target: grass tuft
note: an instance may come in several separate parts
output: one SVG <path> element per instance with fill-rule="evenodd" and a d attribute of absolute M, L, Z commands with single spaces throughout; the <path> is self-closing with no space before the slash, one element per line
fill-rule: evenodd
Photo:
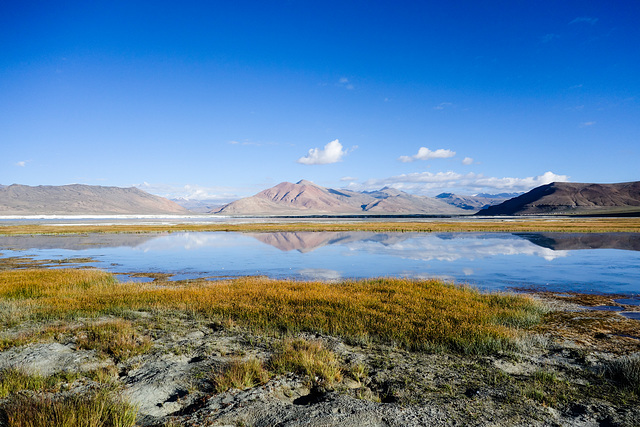
<path fill-rule="evenodd" d="M 270 375 L 263 365 L 262 362 L 254 358 L 244 360 L 237 359 L 228 364 L 225 368 L 215 373 L 211 380 L 217 393 L 221 393 L 232 388 L 241 389 L 245 389 L 266 383 L 269 379 Z"/>
<path fill-rule="evenodd" d="M 4 412 L 9 426 L 18 427 L 129 427 L 134 425 L 137 414 L 136 408 L 114 396 L 111 392 L 101 390 L 76 395 L 76 394 L 57 397 L 41 394 L 28 395 L 23 393 L 11 396 L 8 401 L 3 403 L 1 408 Z"/>
<path fill-rule="evenodd" d="M 325 348 L 320 341 L 307 341 L 299 339 L 288 339 L 283 342 L 269 362 L 270 368 L 277 374 L 284 374 L 288 372 L 292 372 L 308 376 L 314 384 L 326 385 L 330 386 L 333 384 L 342 380 L 342 373 L 338 359 L 333 352 Z"/>
<path fill-rule="evenodd" d="M 84 330 L 79 332 L 77 343 L 78 347 L 86 349 L 95 349 L 103 353 L 112 357 L 117 363 L 137 355 L 146 353 L 151 347 L 151 341 L 148 337 L 140 335 L 133 326 L 131 322 L 123 319 L 117 319 L 112 321 L 88 325 Z"/>
<path fill-rule="evenodd" d="M 81 374 L 65 373 L 60 373 L 46 377 L 35 374 L 29 374 L 21 370 L 13 368 L 0 370 L 0 419 L 4 418 L 9 426 L 42 427 L 46 426 L 127 427 L 134 424 L 137 413 L 137 409 L 115 395 L 115 389 L 111 387 L 90 391 L 86 391 L 79 394 L 60 393 L 63 387 L 77 380 Z"/>
<path fill-rule="evenodd" d="M 47 379 L 38 375 L 30 375 L 18 369 L 10 368 L 6 369 L 0 370 L 0 398 L 4 398 L 15 392 L 22 390 L 39 390 L 51 385 Z"/>
<path fill-rule="evenodd" d="M 635 392 L 636 394 L 640 396 L 640 354 L 636 353 L 635 355 L 623 356 L 617 359 L 612 360 L 606 365 L 605 372 L 607 375 Z"/>
<path fill-rule="evenodd" d="M 76 373 L 60 372 L 56 374 L 46 377 L 36 374 L 30 374 L 20 369 L 14 368 L 5 368 L 0 370 L 0 398 L 4 398 L 12 394 L 23 390 L 38 391 L 59 391 L 61 384 L 70 383 L 79 378 L 80 374 Z"/>

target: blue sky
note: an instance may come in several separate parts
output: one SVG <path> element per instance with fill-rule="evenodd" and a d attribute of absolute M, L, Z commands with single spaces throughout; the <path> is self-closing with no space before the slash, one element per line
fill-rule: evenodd
<path fill-rule="evenodd" d="M 141 188 L 162 196 L 225 199 L 247 196 L 283 181 L 311 180 L 323 186 L 370 190 L 389 185 L 416 194 L 524 191 L 555 180 L 608 183 L 640 180 L 640 2 L 636 1 L 304 1 L 239 1 L 124 2 L 4 1 L 0 6 L 0 184 L 55 185 L 77 183 Z"/>

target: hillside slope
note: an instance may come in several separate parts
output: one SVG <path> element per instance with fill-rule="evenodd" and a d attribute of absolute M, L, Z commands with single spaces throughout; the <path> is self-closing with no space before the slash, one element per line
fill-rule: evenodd
<path fill-rule="evenodd" d="M 623 214 L 640 213 L 640 181 L 633 182 L 610 184 L 575 183 L 557 182 L 537 187 L 522 195 L 479 211 L 476 215 L 486 216 L 497 215 L 538 215 L 561 214 Z"/>
<path fill-rule="evenodd" d="M 442 193 L 435 196 L 435 198 L 465 210 L 473 211 L 477 211 L 484 208 L 501 203 L 511 198 L 516 197 L 522 193 L 481 194 L 473 196 L 459 195 L 451 193 Z"/>
<path fill-rule="evenodd" d="M 358 192 L 347 190 L 338 190 L 322 187 L 308 181 L 303 180 L 296 183 L 284 182 L 250 197 L 244 198 L 231 203 L 213 213 L 231 215 L 266 215 L 355 214 L 371 213 L 382 214 L 464 214 L 468 212 L 439 200 L 422 196 L 414 196 L 392 188 L 385 188 L 381 190 L 372 192 Z"/>
<path fill-rule="evenodd" d="M 137 188 L 129 188 L 94 186 L 77 184 L 60 186 L 30 186 L 14 184 L 14 185 L 0 187 L 0 215 L 24 215 L 47 214 L 70 215 L 86 214 L 103 215 L 127 215 L 141 214 L 145 215 L 166 214 L 189 214 L 188 210 L 167 199 L 147 193 Z"/>

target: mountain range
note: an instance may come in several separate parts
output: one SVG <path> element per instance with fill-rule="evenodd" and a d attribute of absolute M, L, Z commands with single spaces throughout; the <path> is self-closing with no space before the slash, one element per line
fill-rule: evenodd
<path fill-rule="evenodd" d="M 477 211 L 476 215 L 487 216 L 508 215 L 597 215 L 640 216 L 640 181 L 612 184 L 567 183 L 561 182 L 543 185 L 521 195 L 506 193 L 495 195 L 481 194 L 473 196 L 463 196 L 444 192 L 434 198 L 409 194 L 397 189 L 386 187 L 376 191 L 359 192 L 343 189 L 326 188 L 305 180 L 296 183 L 284 182 L 250 197 L 243 198 L 217 208 L 214 203 L 193 203 L 187 200 L 181 200 L 182 205 L 168 199 L 150 194 L 136 188 L 126 188 L 80 185 L 50 186 L 0 185 L 0 215 L 181 215 L 197 212 L 227 215 L 251 216 L 358 215 L 470 215 Z"/>
<path fill-rule="evenodd" d="M 349 214 L 412 214 L 459 215 L 470 214 L 465 210 L 441 200 L 424 196 L 415 196 L 393 188 L 386 187 L 378 191 L 366 192 L 359 192 L 342 189 L 338 190 L 319 186 L 309 181 L 302 180 L 296 183 L 283 182 L 271 188 L 262 191 L 253 196 L 237 200 L 212 213 L 228 215 L 301 215 L 324 214 L 332 215 Z"/>
<path fill-rule="evenodd" d="M 447 203 L 465 210 L 474 211 L 474 212 L 502 202 L 522 194 L 523 193 L 510 193 L 490 194 L 482 193 L 472 196 L 457 195 L 452 193 L 442 193 L 434 197 Z"/>
<path fill-rule="evenodd" d="M 512 215 L 640 215 L 640 181 L 622 183 L 606 184 L 556 182 L 537 187 L 526 193 L 493 206 L 488 207 L 475 214 L 481 216 Z"/>
<path fill-rule="evenodd" d="M 30 186 L 14 184 L 7 186 L 0 186 L 0 215 L 36 215 L 40 214 L 77 215 L 89 214 L 98 215 L 168 215 L 190 214 L 188 210 L 177 204 L 167 199 L 147 193 L 134 187 L 128 188 L 83 185 L 78 184 L 59 186 Z"/>

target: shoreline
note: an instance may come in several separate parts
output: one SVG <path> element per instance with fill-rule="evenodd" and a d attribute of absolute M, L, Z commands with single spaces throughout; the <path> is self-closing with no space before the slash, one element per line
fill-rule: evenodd
<path fill-rule="evenodd" d="M 115 222 L 111 219 L 103 219 L 97 222 L 86 221 L 80 224 L 72 221 L 52 223 L 48 220 L 41 223 L 24 223 L 16 224 L 0 221 L 0 235 L 39 234 L 123 233 L 138 233 L 196 231 L 251 231 L 255 232 L 282 231 L 325 231 L 434 232 L 471 232 L 475 231 L 490 232 L 624 232 L 640 233 L 640 218 L 537 218 L 509 217 L 507 218 L 480 218 L 470 221 L 466 218 L 451 219 L 431 218 L 418 221 L 413 218 L 403 220 L 387 221 L 386 218 L 357 220 L 353 219 L 326 219 L 321 221 L 317 218 L 292 218 L 286 222 L 279 218 L 263 218 L 258 223 L 256 218 L 216 218 L 216 222 L 185 222 L 178 218 L 174 222 L 165 220 L 153 221 L 146 219 L 130 223 Z"/>

